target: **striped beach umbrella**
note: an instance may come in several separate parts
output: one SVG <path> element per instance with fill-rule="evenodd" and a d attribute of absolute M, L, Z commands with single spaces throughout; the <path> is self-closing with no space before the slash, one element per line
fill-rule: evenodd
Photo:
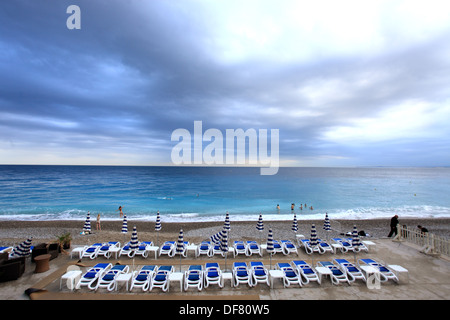
<path fill-rule="evenodd" d="M 220 248 L 223 253 L 224 253 L 225 257 L 225 271 L 226 269 L 227 260 L 228 248 L 228 239 L 227 230 L 224 229 L 222 233 L 222 236 L 220 242 Z"/>
<path fill-rule="evenodd" d="M 25 257 L 29 255 L 30 255 L 31 251 L 30 251 L 32 239 L 32 237 L 29 238 L 21 243 L 13 249 L 10 255 L 12 257 Z"/>
<path fill-rule="evenodd" d="M 261 234 L 264 229 L 264 225 L 263 221 L 262 214 L 260 213 L 256 228 L 259 232 L 260 230 L 260 244 L 261 242 Z"/>
<path fill-rule="evenodd" d="M 224 224 L 224 229 L 228 231 L 230 230 L 230 221 L 229 214 L 230 213 L 226 212 L 226 216 Z"/>
<path fill-rule="evenodd" d="M 354 225 L 352 233 L 352 246 L 358 249 L 359 249 L 359 246 L 361 246 L 361 243 L 359 235 L 357 229 L 356 225 Z"/>
<path fill-rule="evenodd" d="M 330 236 L 328 236 L 331 231 L 331 227 L 329 218 L 327 213 L 326 212 L 324 223 L 323 229 L 327 232 L 327 242 L 329 237 Z"/>
<path fill-rule="evenodd" d="M 266 251 L 269 253 L 270 257 L 270 270 L 271 268 L 271 258 L 274 251 L 274 247 L 273 236 L 272 229 L 269 229 L 269 231 L 267 241 L 267 246 Z"/>
<path fill-rule="evenodd" d="M 85 222 L 83 228 L 83 232 L 86 233 L 91 233 L 91 229 L 90 216 L 90 212 L 88 211 Z"/>
<path fill-rule="evenodd" d="M 176 251 L 180 256 L 180 273 L 181 271 L 181 257 L 184 250 L 184 238 L 183 231 L 181 228 L 177 242 Z"/>
<path fill-rule="evenodd" d="M 298 229 L 298 223 L 295 212 L 294 215 L 292 227 L 291 229 L 296 233 L 297 233 Z"/>
<path fill-rule="evenodd" d="M 161 229 L 161 225 L 160 214 L 158 210 L 157 213 L 155 225 L 155 231 L 160 231 Z"/>
<path fill-rule="evenodd" d="M 138 236 L 136 226 L 134 226 L 133 229 L 130 243 L 129 244 L 131 250 L 137 250 L 139 246 Z"/>
<path fill-rule="evenodd" d="M 159 237 L 159 232 L 161 229 L 161 222 L 159 210 L 158 209 L 157 213 L 155 225 L 155 230 L 157 233 L 157 240 L 156 245 L 159 246 L 158 235 Z"/>
<path fill-rule="evenodd" d="M 315 224 L 312 224 L 311 228 L 310 245 L 312 247 L 314 247 L 318 245 L 318 241 L 316 229 Z"/>
<path fill-rule="evenodd" d="M 263 221 L 262 214 L 260 213 L 256 228 L 258 231 L 262 232 L 264 229 L 264 225 Z"/>
<path fill-rule="evenodd" d="M 126 233 L 128 232 L 127 219 L 126 214 L 124 214 L 122 226 L 121 233 L 125 234 Z"/>
<path fill-rule="evenodd" d="M 211 242 L 213 242 L 215 244 L 219 245 L 220 243 L 221 237 L 222 239 L 222 234 L 223 230 L 221 230 L 221 231 L 217 233 L 210 237 Z"/>

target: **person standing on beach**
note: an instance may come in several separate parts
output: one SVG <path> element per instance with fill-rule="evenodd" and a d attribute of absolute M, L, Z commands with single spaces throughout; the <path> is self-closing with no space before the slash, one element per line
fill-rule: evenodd
<path fill-rule="evenodd" d="M 397 226 L 399 223 L 398 219 L 398 215 L 395 215 L 395 216 L 391 218 L 390 225 L 390 232 L 388 236 L 389 237 L 390 237 L 394 234 L 397 235 Z"/>
<path fill-rule="evenodd" d="M 118 210 L 115 210 L 120 212 L 120 217 L 122 218 L 123 217 L 122 206 L 119 206 Z"/>
<path fill-rule="evenodd" d="M 100 212 L 97 216 L 96 226 L 96 230 L 101 230 L 100 219 Z"/>

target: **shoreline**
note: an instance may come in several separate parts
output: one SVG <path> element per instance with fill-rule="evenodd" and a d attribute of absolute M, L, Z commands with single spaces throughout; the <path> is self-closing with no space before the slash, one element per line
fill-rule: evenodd
<path fill-rule="evenodd" d="M 13 246 L 33 236 L 33 245 L 43 242 L 54 242 L 57 236 L 69 232 L 72 236 L 72 245 L 84 245 L 98 242 L 113 241 L 125 242 L 130 240 L 133 226 L 137 227 L 139 241 L 152 241 L 161 243 L 165 241 L 176 241 L 181 228 L 183 229 L 185 241 L 196 243 L 206 240 L 223 229 L 224 221 L 192 222 L 162 222 L 162 229 L 158 232 L 154 231 L 155 221 L 128 221 L 128 233 L 121 234 L 122 220 L 106 220 L 101 222 L 102 230 L 96 231 L 96 221 L 91 219 L 91 235 L 80 235 L 85 221 L 77 220 L 48 220 L 44 221 L 16 220 L 0 220 L 0 244 Z M 292 221 L 266 220 L 264 224 L 264 230 L 260 232 L 256 230 L 257 221 L 231 221 L 231 229 L 229 235 L 229 240 L 258 240 L 265 241 L 270 227 L 275 239 L 295 239 L 295 233 L 291 230 Z M 332 231 L 329 236 L 336 236 L 343 232 L 350 232 L 355 224 L 359 232 L 363 230 L 373 238 L 385 238 L 389 232 L 389 219 L 334 220 L 330 220 Z M 415 227 L 419 224 L 427 228 L 431 233 L 450 238 L 450 218 L 399 218 L 400 224 Z M 298 220 L 298 233 L 309 237 L 311 225 L 315 224 L 319 238 L 327 235 L 323 229 L 323 219 L 319 220 Z"/>

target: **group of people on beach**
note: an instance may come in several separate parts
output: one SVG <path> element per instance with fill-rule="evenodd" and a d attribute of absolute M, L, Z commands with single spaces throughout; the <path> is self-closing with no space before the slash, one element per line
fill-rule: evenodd
<path fill-rule="evenodd" d="M 101 230 L 101 223 L 100 221 L 101 215 L 99 212 L 97 215 L 96 226 L 96 230 Z M 123 213 L 122 208 L 123 210 L 122 206 L 118 206 L 120 207 L 115 211 L 119 211 L 121 219 L 123 217 Z"/>

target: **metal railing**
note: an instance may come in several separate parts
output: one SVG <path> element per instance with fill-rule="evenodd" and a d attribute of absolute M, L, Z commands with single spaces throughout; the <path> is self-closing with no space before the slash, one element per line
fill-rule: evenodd
<path fill-rule="evenodd" d="M 421 251 L 428 254 L 442 254 L 450 256 L 450 240 L 432 233 L 427 232 L 423 232 L 417 228 L 413 228 L 405 226 L 398 225 L 398 233 L 394 239 L 400 241 L 404 240 L 415 244 L 421 247 Z"/>

